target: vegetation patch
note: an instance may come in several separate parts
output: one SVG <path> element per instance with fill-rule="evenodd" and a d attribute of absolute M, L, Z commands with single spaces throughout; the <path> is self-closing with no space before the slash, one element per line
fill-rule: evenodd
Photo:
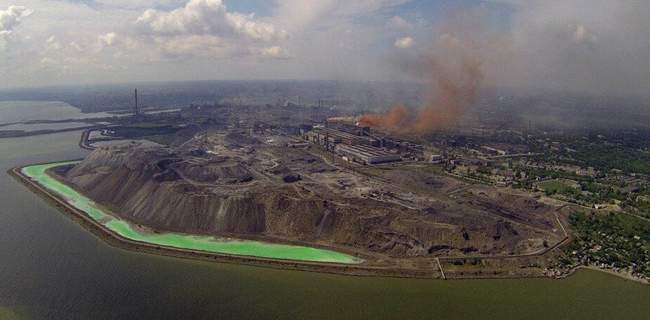
<path fill-rule="evenodd" d="M 559 180 L 549 180 L 539 183 L 538 185 L 547 195 L 558 194 L 572 194 L 577 193 L 577 189 L 565 181 Z"/>
<path fill-rule="evenodd" d="M 618 145 L 589 145 L 581 148 L 573 157 L 584 165 L 589 166 L 606 171 L 613 169 L 618 169 L 628 173 L 632 172 L 650 174 L 650 154 L 634 148 Z"/>
<path fill-rule="evenodd" d="M 574 231 L 574 240 L 567 248 L 562 263 L 568 266 L 588 265 L 611 269 L 618 271 L 627 271 L 638 277 L 650 278 L 650 223 L 629 215 L 612 213 L 605 215 L 575 213 L 570 216 L 570 223 Z"/>

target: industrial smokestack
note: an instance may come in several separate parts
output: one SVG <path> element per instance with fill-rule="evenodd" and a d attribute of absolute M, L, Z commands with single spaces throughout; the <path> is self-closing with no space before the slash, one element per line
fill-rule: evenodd
<path fill-rule="evenodd" d="M 138 103 L 138 91 L 136 87 L 134 91 L 135 101 L 134 114 L 137 116 L 139 114 Z"/>

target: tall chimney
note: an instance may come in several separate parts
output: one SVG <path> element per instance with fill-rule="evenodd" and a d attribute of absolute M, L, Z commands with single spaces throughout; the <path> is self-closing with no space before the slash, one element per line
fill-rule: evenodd
<path fill-rule="evenodd" d="M 138 115 L 139 114 L 138 105 L 138 94 L 137 87 L 134 92 L 135 96 L 135 115 Z"/>

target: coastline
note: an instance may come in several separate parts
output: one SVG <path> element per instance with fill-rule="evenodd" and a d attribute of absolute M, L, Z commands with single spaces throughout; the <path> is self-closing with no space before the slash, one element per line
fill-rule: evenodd
<path fill-rule="evenodd" d="M 71 218 L 99 238 L 116 247 L 136 252 L 199 260 L 267 267 L 282 269 L 362 276 L 378 276 L 408 278 L 421 278 L 432 279 L 441 278 L 437 272 L 418 269 L 411 269 L 324 262 L 315 262 L 266 258 L 250 256 L 219 253 L 157 245 L 125 238 L 92 219 L 82 211 L 70 205 L 66 201 L 23 174 L 21 171 L 24 166 L 9 169 L 7 173 Z M 56 163 L 61 161 L 55 161 L 41 164 Z"/>
<path fill-rule="evenodd" d="M 60 133 L 74 131 L 95 129 L 101 127 L 96 125 L 88 125 L 90 126 L 78 127 L 67 128 L 61 129 L 50 129 L 30 131 L 5 131 L 4 133 L 0 133 L 0 139 L 11 138 L 16 138 L 43 135 Z"/>
<path fill-rule="evenodd" d="M 624 272 L 617 272 L 610 269 L 606 269 L 595 266 L 586 265 L 580 265 L 582 266 L 577 266 L 572 269 L 567 273 L 557 278 L 559 279 L 563 279 L 571 276 L 581 269 L 586 270 L 597 271 L 609 274 L 625 280 L 634 282 L 650 286 L 650 281 L 642 278 L 635 277 L 628 273 Z"/>
<path fill-rule="evenodd" d="M 572 275 L 579 269 L 585 269 L 604 272 L 624 279 L 648 285 L 648 281 L 623 273 L 590 266 L 578 266 L 559 276 L 531 275 L 479 276 L 467 275 L 463 277 L 453 278 L 445 278 L 442 266 L 438 264 L 436 268 L 431 270 L 402 268 L 389 266 L 360 265 L 328 262 L 316 262 L 268 258 L 212 252 L 164 246 L 128 239 L 118 234 L 91 218 L 84 212 L 69 204 L 59 196 L 25 175 L 21 171 L 25 166 L 18 166 L 7 171 L 11 176 L 61 211 L 70 218 L 102 240 L 115 247 L 135 252 L 189 259 L 281 269 L 356 276 L 367 276 L 448 280 L 482 279 L 511 279 L 532 278 L 563 279 Z M 442 260 L 475 258 L 486 259 L 494 259 L 500 257 L 437 257 Z M 559 244 L 545 251 L 546 253 L 563 245 L 567 239 L 563 239 Z M 315 244 L 308 244 L 315 247 L 337 250 L 339 249 Z M 58 163 L 62 161 L 53 161 L 39 164 Z"/>

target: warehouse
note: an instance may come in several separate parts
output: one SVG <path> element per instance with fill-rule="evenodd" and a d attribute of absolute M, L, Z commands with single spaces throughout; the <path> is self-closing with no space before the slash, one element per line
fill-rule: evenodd
<path fill-rule="evenodd" d="M 321 145 L 325 145 L 327 140 L 328 144 L 334 143 L 335 144 L 341 143 L 351 145 L 377 145 L 378 141 L 372 137 L 357 135 L 333 129 L 327 128 L 315 128 L 314 130 L 310 131 L 305 134 L 305 139 L 310 141 Z"/>
<path fill-rule="evenodd" d="M 364 164 L 375 164 L 399 161 L 401 161 L 400 155 L 388 153 L 381 149 L 372 146 L 356 145 L 346 145 L 340 144 L 335 147 L 335 152 L 348 160 Z"/>

